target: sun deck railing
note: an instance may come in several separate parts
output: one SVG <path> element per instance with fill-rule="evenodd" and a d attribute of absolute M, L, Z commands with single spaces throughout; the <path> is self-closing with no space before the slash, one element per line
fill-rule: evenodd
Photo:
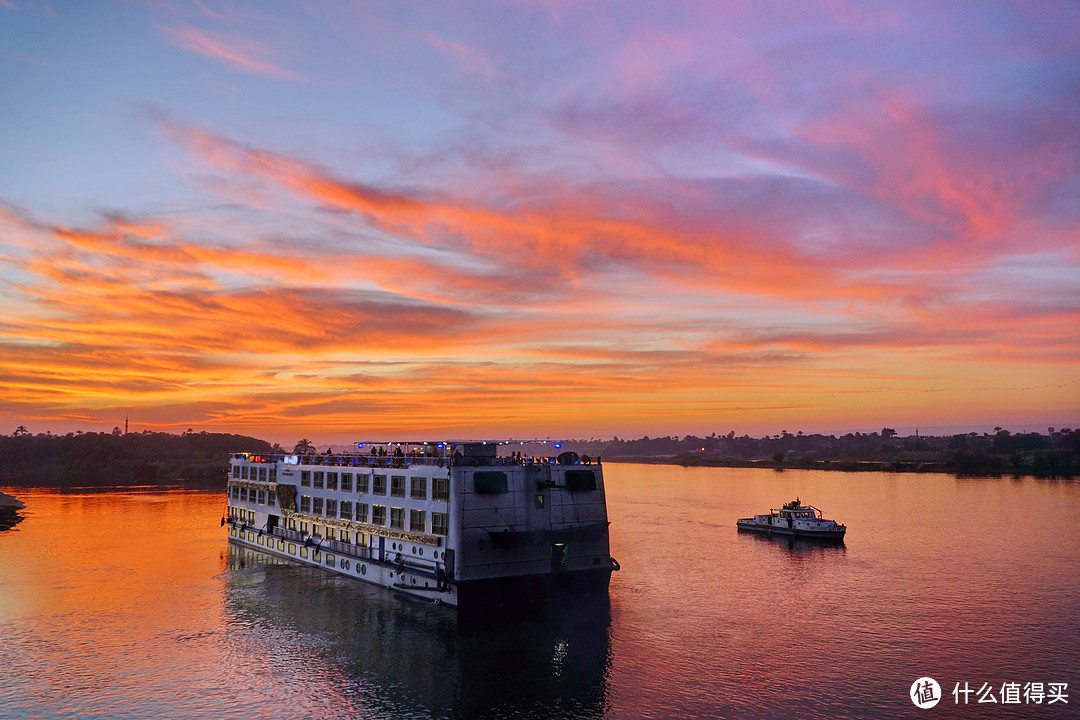
<path fill-rule="evenodd" d="M 284 460 L 288 464 L 317 466 L 388 468 L 405 468 L 414 465 L 445 467 L 452 465 L 485 466 L 507 466 L 545 464 L 559 464 L 558 457 L 456 457 L 450 456 L 436 457 L 417 454 L 393 455 L 349 454 L 327 454 L 299 455 L 279 454 L 259 455 L 251 453 L 231 453 L 230 459 L 256 463 L 277 463 Z M 601 464 L 600 459 L 592 460 L 585 456 L 571 464 Z"/>

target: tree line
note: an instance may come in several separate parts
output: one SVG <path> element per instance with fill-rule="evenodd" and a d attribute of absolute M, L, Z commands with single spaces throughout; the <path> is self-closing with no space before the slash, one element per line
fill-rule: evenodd
<path fill-rule="evenodd" d="M 230 452 L 270 453 L 275 449 L 269 442 L 242 435 L 188 431 L 178 434 L 155 432 L 123 433 L 118 428 L 109 433 L 30 434 L 21 426 L 11 435 L 0 435 L 0 484 L 53 487 L 121 485 L 155 485 L 178 484 L 201 487 L 219 487 L 224 485 Z"/>
<path fill-rule="evenodd" d="M 1080 430 L 1048 428 L 1047 432 L 1013 433 L 997 426 L 992 433 L 965 433 L 941 436 L 899 436 L 895 430 L 885 426 L 880 432 L 831 435 L 782 432 L 762 437 L 738 436 L 734 433 L 628 439 L 563 441 L 564 448 L 610 460 L 658 462 L 694 466 L 768 466 L 778 468 L 853 470 L 877 469 L 889 471 L 947 472 L 965 475 L 1002 475 L 1006 474 L 1071 477 L 1080 474 Z"/>
<path fill-rule="evenodd" d="M 764 466 L 778 468 L 947 472 L 965 475 L 1021 475 L 1073 477 L 1080 474 L 1080 430 L 1048 428 L 1047 433 L 1012 433 L 999 427 L 992 433 L 968 433 L 945 436 L 900 436 L 887 426 L 880 432 L 833 435 L 791 433 L 754 437 L 733 433 L 602 440 L 563 440 L 561 448 L 608 461 L 660 462 L 692 466 Z M 224 485 L 230 451 L 269 454 L 285 452 L 280 446 L 250 436 L 189 430 L 180 434 L 153 432 L 125 433 L 116 428 L 110 433 L 31 434 L 20 426 L 10 435 L 0 435 L 0 484 L 63 487 L 80 486 L 181 484 L 200 487 L 219 487 Z M 314 444 L 304 438 L 291 451 L 298 454 L 316 451 Z"/>

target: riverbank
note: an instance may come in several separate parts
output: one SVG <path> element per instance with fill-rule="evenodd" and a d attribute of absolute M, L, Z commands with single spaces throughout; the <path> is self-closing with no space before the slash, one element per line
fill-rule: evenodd
<path fill-rule="evenodd" d="M 944 458 L 929 460 L 905 460 L 895 459 L 873 460 L 839 459 L 820 459 L 800 457 L 790 457 L 763 459 L 745 459 L 704 455 L 696 453 L 683 453 L 676 455 L 603 457 L 604 462 L 676 465 L 684 467 L 715 467 L 771 469 L 777 471 L 788 469 L 852 472 L 937 473 L 965 476 L 1002 477 L 1072 478 L 1080 475 L 1080 466 L 1074 454 L 1068 451 L 1050 451 L 1031 458 L 1008 456 L 957 453 Z"/>

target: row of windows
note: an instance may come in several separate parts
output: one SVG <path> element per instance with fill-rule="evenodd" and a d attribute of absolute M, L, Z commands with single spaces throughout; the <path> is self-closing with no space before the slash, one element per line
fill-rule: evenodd
<path fill-rule="evenodd" d="M 264 482 L 276 482 L 276 466 L 263 466 L 259 467 L 244 465 L 232 465 L 232 475 L 233 479 L 250 480 Z"/>
<path fill-rule="evenodd" d="M 255 512 L 256 511 L 246 510 L 229 506 L 229 516 L 234 520 L 254 525 L 256 519 Z"/>
<path fill-rule="evenodd" d="M 294 542 L 290 542 L 280 539 L 275 541 L 273 537 L 263 537 L 263 535 L 252 532 L 242 532 L 237 529 L 231 529 L 230 534 L 269 548 L 275 548 L 280 552 L 285 552 L 287 547 L 288 553 L 307 560 L 311 553 L 313 559 L 318 560 L 318 550 L 309 553 L 309 548 Z M 331 553 L 323 553 L 323 563 L 329 567 L 339 567 L 345 570 L 351 570 L 355 561 L 355 571 L 362 575 L 367 575 L 367 564 L 358 560 L 354 561 L 347 558 L 339 558 Z M 424 556 L 424 549 L 412 547 L 413 554 Z M 437 560 L 439 556 L 439 551 L 433 551 L 433 558 Z M 424 586 L 428 588 L 430 580 L 424 580 Z M 414 577 L 413 584 L 418 583 Z M 394 577 L 392 572 L 390 578 Z"/>
<path fill-rule="evenodd" d="M 315 489 L 340 490 L 344 492 L 353 492 L 354 485 L 356 493 L 367 493 L 369 475 L 361 474 L 301 470 L 301 486 Z M 428 500 L 428 478 L 415 476 L 408 479 L 404 476 L 394 475 L 390 477 L 389 492 L 390 497 L 406 497 L 406 485 L 408 484 L 408 498 Z M 431 478 L 431 500 L 449 500 L 449 478 Z M 371 477 L 371 494 L 387 496 L 387 475 L 376 474 Z"/>
<path fill-rule="evenodd" d="M 429 530 L 427 523 L 428 512 L 410 508 L 408 516 L 408 526 L 406 529 L 406 512 L 404 508 L 390 507 L 388 518 L 386 505 L 370 505 L 370 517 L 368 504 L 306 496 L 301 496 L 299 510 L 303 513 L 359 522 L 376 526 L 427 534 Z M 430 534 L 446 536 L 448 532 L 448 513 L 431 512 Z"/>
<path fill-rule="evenodd" d="M 258 489 L 235 485 L 230 488 L 230 495 L 232 499 L 250 502 L 269 506 L 270 507 L 276 507 L 277 503 L 276 493 Z"/>

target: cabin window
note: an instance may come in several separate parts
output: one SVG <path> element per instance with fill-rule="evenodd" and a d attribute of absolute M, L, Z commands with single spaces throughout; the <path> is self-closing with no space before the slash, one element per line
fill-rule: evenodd
<path fill-rule="evenodd" d="M 386 507 L 379 505 L 372 505 L 372 519 L 371 524 L 377 526 L 384 526 L 386 522 Z"/>
<path fill-rule="evenodd" d="M 232 477 L 238 479 L 240 478 L 240 466 L 236 465 L 235 464 L 232 468 Z"/>
<path fill-rule="evenodd" d="M 306 513 L 310 513 L 311 509 L 311 496 L 300 496 L 300 511 Z"/>
<path fill-rule="evenodd" d="M 474 473 L 474 491 L 478 494 L 502 494 L 508 492 L 508 486 L 506 473 L 499 471 L 479 471 Z"/>
<path fill-rule="evenodd" d="M 246 466 L 241 466 L 241 479 L 248 479 L 248 467 Z"/>
<path fill-rule="evenodd" d="M 259 481 L 265 482 L 267 479 L 267 468 L 263 467 L 264 468 L 259 468 Z"/>
<path fill-rule="evenodd" d="M 372 489 L 372 493 L 378 495 L 386 495 L 386 475 L 374 475 L 373 478 Z"/>
<path fill-rule="evenodd" d="M 271 507 L 276 507 L 276 493 L 272 492 L 267 492 L 267 505 Z"/>
<path fill-rule="evenodd" d="M 405 488 L 406 478 L 403 476 L 391 476 L 391 497 L 405 497 Z"/>
<path fill-rule="evenodd" d="M 340 506 L 339 518 L 351 520 L 352 518 L 352 512 L 353 510 L 351 501 L 341 501 Z"/>
<path fill-rule="evenodd" d="M 426 533 L 427 529 L 426 524 L 426 511 L 413 509 L 410 512 L 410 520 L 409 529 L 413 532 Z"/>
<path fill-rule="evenodd" d="M 323 515 L 323 498 L 319 497 L 314 497 L 312 504 L 312 513 L 316 515 Z"/>
<path fill-rule="evenodd" d="M 427 477 L 411 477 L 410 497 L 414 499 L 427 499 Z"/>
<path fill-rule="evenodd" d="M 580 492 L 595 491 L 597 486 L 594 470 L 569 470 L 565 472 L 566 488 L 572 492 Z"/>
<path fill-rule="evenodd" d="M 326 475 L 326 489 L 331 490 L 337 490 L 338 484 L 338 474 L 335 472 L 328 472 Z"/>
<path fill-rule="evenodd" d="M 403 508 L 391 507 L 390 512 L 390 527 L 394 529 L 404 530 L 404 523 L 405 513 Z"/>
<path fill-rule="evenodd" d="M 432 479 L 432 499 L 438 501 L 445 501 L 449 499 L 449 478 L 445 478 L 437 477 Z"/>
<path fill-rule="evenodd" d="M 258 493 L 258 501 L 257 499 L 258 504 L 266 504 L 266 494 L 264 490 L 259 490 Z"/>
<path fill-rule="evenodd" d="M 340 487 L 341 491 L 348 492 L 352 492 L 352 477 L 353 477 L 351 473 L 342 473 Z"/>
<path fill-rule="evenodd" d="M 358 474 L 356 477 L 356 493 L 364 493 L 368 492 L 368 477 L 365 473 L 364 475 Z"/>
<path fill-rule="evenodd" d="M 431 516 L 431 532 L 433 535 L 444 536 L 444 537 L 448 535 L 448 525 L 449 515 L 446 513 L 441 513 L 433 512 Z"/>
<path fill-rule="evenodd" d="M 325 557 L 325 563 L 327 566 L 334 567 L 336 563 L 336 559 L 335 556 L 327 554 Z"/>
<path fill-rule="evenodd" d="M 246 502 L 248 498 L 248 491 L 246 487 L 240 487 L 240 500 Z"/>
<path fill-rule="evenodd" d="M 314 471 L 313 476 L 313 488 L 322 489 L 324 485 L 324 471 Z"/>
<path fill-rule="evenodd" d="M 269 469 L 269 482 L 276 482 L 276 469 L 277 468 L 273 467 Z"/>
<path fill-rule="evenodd" d="M 356 521 L 363 523 L 368 523 L 368 505 L 364 503 L 356 503 Z"/>
<path fill-rule="evenodd" d="M 326 512 L 325 513 L 327 517 L 336 517 L 338 513 L 337 510 L 337 501 L 333 499 L 327 499 L 325 508 Z"/>
<path fill-rule="evenodd" d="M 301 471 L 301 486 L 306 487 L 311 487 L 311 471 Z"/>

